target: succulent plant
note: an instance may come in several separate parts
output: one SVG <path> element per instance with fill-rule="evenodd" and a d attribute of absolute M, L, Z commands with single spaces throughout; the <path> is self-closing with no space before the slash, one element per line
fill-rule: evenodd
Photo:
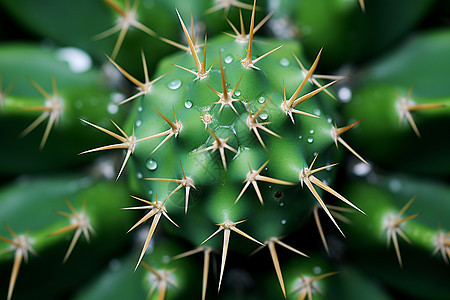
<path fill-rule="evenodd" d="M 448 131 L 450 90 L 441 81 L 448 73 L 449 30 L 426 32 L 395 44 L 400 47 L 391 51 L 395 40 L 419 29 L 418 21 L 440 8 L 434 1 L 421 1 L 400 20 L 390 19 L 385 24 L 377 17 L 388 2 L 332 0 L 328 6 L 324 1 L 162 1 L 81 1 L 78 5 L 62 6 L 58 1 L 46 0 L 47 6 L 29 0 L 3 1 L 4 15 L 22 24 L 24 33 L 34 32 L 28 45 L 12 42 L 0 45 L 0 124 L 2 129 L 0 215 L 5 227 L 0 229 L 1 250 L 1 296 L 8 299 L 35 296 L 48 299 L 184 299 L 188 298 L 215 299 L 322 299 L 391 299 L 402 296 L 420 299 L 446 299 L 450 250 L 448 211 L 449 188 Z M 369 33 L 379 38 L 375 48 L 367 38 Z M 42 36 L 53 41 L 51 45 L 37 45 Z M 410 66 L 420 60 L 421 72 Z M 51 6 L 53 19 L 45 19 Z M 385 26 L 392 23 L 393 29 L 387 34 Z M 394 4 L 393 13 L 403 8 Z"/>

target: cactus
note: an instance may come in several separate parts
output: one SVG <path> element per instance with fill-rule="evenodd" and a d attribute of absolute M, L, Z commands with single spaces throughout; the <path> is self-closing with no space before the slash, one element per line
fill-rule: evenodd
<path fill-rule="evenodd" d="M 2 128 L 0 215 L 5 227 L 0 229 L 1 296 L 8 299 L 33 297 L 80 299 L 180 299 L 184 298 L 218 299 L 359 299 L 369 291 L 374 299 L 413 298 L 446 299 L 450 250 L 448 228 L 448 158 L 448 87 L 441 82 L 450 75 L 447 68 L 450 31 L 423 33 L 392 51 L 393 40 L 419 29 L 415 24 L 440 8 L 431 1 L 420 1 L 403 19 L 383 24 L 377 16 L 387 2 L 333 0 L 328 6 L 324 1 L 161 1 L 81 1 L 75 9 L 82 9 L 84 18 L 50 0 L 55 19 L 42 19 L 48 13 L 33 1 L 21 0 L 23 5 L 4 0 L 5 15 L 21 24 L 23 31 L 53 40 L 54 45 L 43 47 L 34 42 L 27 45 L 12 42 L 0 45 L 0 122 Z M 370 32 L 380 39 L 375 48 L 367 38 Z M 410 67 L 419 60 L 425 76 Z M 394 28 L 388 35 L 380 34 L 392 22 Z M 435 280 L 424 279 L 423 272 L 440 278 Z M 352 63 L 350 71 L 337 67 Z M 394 4 L 393 13 L 403 8 Z M 344 33 L 351 30 L 353 41 Z"/>

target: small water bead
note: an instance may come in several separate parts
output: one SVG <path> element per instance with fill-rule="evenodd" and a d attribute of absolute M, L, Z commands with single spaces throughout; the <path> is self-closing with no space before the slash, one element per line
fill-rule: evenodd
<path fill-rule="evenodd" d="M 241 95 L 241 91 L 237 90 L 238 91 L 235 91 L 234 95 L 238 97 Z"/>
<path fill-rule="evenodd" d="M 138 179 L 142 179 L 143 177 L 142 173 L 138 172 L 136 175 L 136 176 Z"/>
<path fill-rule="evenodd" d="M 115 258 L 114 258 L 110 260 L 108 264 L 108 268 L 112 271 L 117 271 L 121 269 L 122 265 L 121 261 L 119 259 Z"/>
<path fill-rule="evenodd" d="M 142 125 L 142 120 L 137 120 L 136 122 L 136 126 L 139 127 Z"/>
<path fill-rule="evenodd" d="M 233 62 L 233 57 L 230 55 L 229 55 L 224 58 L 224 62 L 228 64 L 232 62 Z"/>
<path fill-rule="evenodd" d="M 292 24 L 291 26 L 291 21 L 286 17 L 279 17 L 277 18 L 272 20 L 269 24 L 271 30 L 275 35 L 276 36 L 281 39 L 293 39 L 297 34 L 297 30 Z M 278 1 L 268 1 L 268 5 L 275 7 L 279 7 L 280 0 L 276 0 Z M 269 9 L 269 11 L 278 11 L 280 10 L 274 9 Z"/>
<path fill-rule="evenodd" d="M 182 84 L 181 80 L 177 79 L 170 81 L 167 85 L 168 88 L 172 90 L 176 90 L 176 89 L 180 88 L 180 87 Z"/>
<path fill-rule="evenodd" d="M 153 195 L 153 191 L 151 190 L 149 190 L 148 193 L 149 195 Z"/>
<path fill-rule="evenodd" d="M 80 49 L 72 47 L 67 47 L 59 50 L 57 54 L 58 58 L 62 60 L 67 62 L 70 70 L 75 73 L 82 73 L 88 71 L 92 66 L 92 59 L 87 53 Z"/>
<path fill-rule="evenodd" d="M 322 268 L 320 266 L 316 266 L 313 268 L 313 272 L 316 274 L 321 274 L 322 272 Z"/>
<path fill-rule="evenodd" d="M 394 179 L 389 182 L 389 187 L 391 191 L 396 192 L 400 191 L 402 188 L 402 184 L 399 180 L 395 179 Z"/>
<path fill-rule="evenodd" d="M 284 66 L 285 67 L 289 66 L 290 64 L 289 60 L 286 58 L 282 58 L 280 61 L 280 65 Z"/>
<path fill-rule="evenodd" d="M 358 162 L 353 166 L 352 170 L 355 175 L 360 177 L 364 177 L 368 175 L 371 171 L 372 167 L 362 162 Z"/>
<path fill-rule="evenodd" d="M 186 100 L 188 101 L 185 101 L 184 106 L 188 109 L 192 107 L 193 105 L 193 104 L 190 100 Z"/>
<path fill-rule="evenodd" d="M 312 142 L 313 144 L 314 140 L 313 138 L 309 138 L 308 137 L 307 142 L 311 144 Z"/>
<path fill-rule="evenodd" d="M 103 177 L 107 179 L 111 179 L 115 178 L 116 175 L 117 177 L 116 171 L 113 164 L 112 163 L 109 159 L 103 159 L 99 161 L 97 167 Z"/>
<path fill-rule="evenodd" d="M 314 129 L 310 129 L 309 132 L 310 134 L 314 134 Z"/>
<path fill-rule="evenodd" d="M 110 103 L 109 105 L 108 103 L 107 109 L 110 114 L 116 114 L 118 111 L 118 106 L 115 104 Z"/>
<path fill-rule="evenodd" d="M 266 101 L 265 97 L 261 96 L 258 100 L 259 103 L 262 104 Z"/>
<path fill-rule="evenodd" d="M 268 118 L 268 114 L 266 113 L 261 113 L 260 116 L 259 116 L 261 120 L 267 120 Z"/>
<path fill-rule="evenodd" d="M 297 138 L 302 139 L 302 135 L 298 135 L 300 136 Z"/>
<path fill-rule="evenodd" d="M 288 222 L 287 221 L 286 219 L 282 219 L 281 222 L 282 225 L 284 225 Z"/>
<path fill-rule="evenodd" d="M 111 101 L 116 104 L 117 104 L 123 101 L 125 97 L 125 95 L 121 93 L 112 93 L 110 96 Z"/>
<path fill-rule="evenodd" d="M 147 160 L 146 165 L 147 169 L 151 171 L 153 171 L 157 169 L 158 165 L 156 161 L 153 159 L 151 158 Z"/>
<path fill-rule="evenodd" d="M 321 114 L 321 113 L 320 109 L 317 109 L 317 108 L 313 110 L 313 112 L 316 116 L 320 116 Z"/>
<path fill-rule="evenodd" d="M 284 202 L 280 202 L 279 205 L 281 207 L 283 207 L 284 206 Z"/>
<path fill-rule="evenodd" d="M 143 110 L 142 106 L 139 106 L 138 109 L 139 113 L 140 112 Z"/>
<path fill-rule="evenodd" d="M 352 91 L 347 87 L 343 87 L 338 90 L 338 97 L 342 102 L 346 103 L 350 101 L 352 97 Z"/>

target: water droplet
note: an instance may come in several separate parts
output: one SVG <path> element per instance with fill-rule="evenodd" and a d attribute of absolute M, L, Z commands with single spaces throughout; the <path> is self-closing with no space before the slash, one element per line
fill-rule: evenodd
<path fill-rule="evenodd" d="M 190 108 L 194 105 L 193 104 L 190 100 L 186 100 L 188 101 L 185 101 L 184 106 L 189 109 Z"/>
<path fill-rule="evenodd" d="M 283 207 L 284 206 L 284 202 L 280 202 L 279 205 L 281 207 Z"/>
<path fill-rule="evenodd" d="M 261 96 L 258 100 L 259 103 L 262 104 L 264 103 L 266 99 L 264 98 L 266 97 Z"/>
<path fill-rule="evenodd" d="M 281 222 L 282 225 L 285 225 L 287 221 L 286 219 L 282 219 Z"/>
<path fill-rule="evenodd" d="M 314 134 L 314 129 L 310 129 L 309 132 L 310 134 Z"/>
<path fill-rule="evenodd" d="M 234 95 L 238 97 L 241 95 L 241 91 L 237 90 L 238 91 L 235 91 Z"/>
<path fill-rule="evenodd" d="M 354 165 L 352 170 L 355 175 L 360 177 L 364 177 L 368 175 L 371 171 L 371 167 L 366 164 L 362 162 L 359 162 Z"/>
<path fill-rule="evenodd" d="M 126 96 L 121 93 L 112 93 L 110 96 L 110 98 L 112 102 L 117 104 L 124 100 L 125 97 Z"/>
<path fill-rule="evenodd" d="M 302 139 L 302 135 L 298 135 L 300 136 L 297 138 Z"/>
<path fill-rule="evenodd" d="M 338 97 L 342 102 L 346 103 L 350 101 L 352 97 L 352 91 L 347 87 L 343 87 L 339 89 L 338 93 Z"/>
<path fill-rule="evenodd" d="M 142 179 L 143 176 L 142 173 L 138 172 L 136 175 L 136 176 L 138 179 Z"/>
<path fill-rule="evenodd" d="M 266 113 L 261 113 L 260 116 L 259 116 L 261 120 L 267 120 L 268 118 L 268 114 Z"/>
<path fill-rule="evenodd" d="M 143 110 L 142 106 L 139 106 L 138 109 L 139 113 L 140 112 Z"/>
<path fill-rule="evenodd" d="M 142 125 L 142 120 L 137 120 L 136 122 L 136 126 L 139 127 Z"/>
<path fill-rule="evenodd" d="M 396 179 L 394 179 L 389 182 L 389 189 L 390 187 L 391 191 L 396 192 L 400 191 L 402 187 L 402 185 L 400 181 Z"/>
<path fill-rule="evenodd" d="M 317 109 L 317 108 L 313 110 L 313 112 L 316 116 L 320 116 L 321 114 L 321 113 L 320 109 Z"/>
<path fill-rule="evenodd" d="M 289 66 L 290 64 L 289 60 L 287 58 L 283 58 L 280 60 L 280 64 L 285 67 Z"/>
<path fill-rule="evenodd" d="M 97 166 L 98 168 L 98 169 L 104 178 L 111 179 L 115 178 L 117 176 L 116 171 L 113 165 L 110 160 L 104 159 L 103 159 L 99 161 Z"/>
<path fill-rule="evenodd" d="M 82 73 L 89 70 L 92 65 L 92 60 L 90 56 L 85 52 L 80 49 L 72 47 L 67 47 L 59 50 L 57 54 L 59 59 L 67 62 L 69 67 L 72 72 L 77 73 Z"/>
<path fill-rule="evenodd" d="M 330 125 L 332 123 L 332 119 L 331 118 L 327 118 L 327 121 Z"/>
<path fill-rule="evenodd" d="M 108 112 L 111 114 L 116 114 L 118 111 L 118 106 L 115 104 L 110 103 L 107 108 Z"/>
<path fill-rule="evenodd" d="M 232 62 L 233 61 L 233 57 L 230 55 L 229 55 L 224 58 L 224 62 L 228 64 Z"/>
<path fill-rule="evenodd" d="M 322 273 L 322 268 L 320 266 L 316 266 L 313 268 L 313 272 L 316 274 L 318 274 Z"/>
<path fill-rule="evenodd" d="M 108 264 L 108 268 L 112 271 L 117 271 L 121 269 L 122 264 L 120 260 L 116 258 L 114 258 L 110 260 Z"/>
<path fill-rule="evenodd" d="M 149 195 L 152 195 L 153 193 L 152 189 L 151 191 L 150 189 L 148 192 Z"/>
<path fill-rule="evenodd" d="M 308 138 L 307 140 L 309 144 L 310 142 L 310 144 L 314 142 L 314 139 L 313 138 Z"/>
<path fill-rule="evenodd" d="M 167 85 L 168 88 L 172 90 L 176 90 L 176 89 L 180 88 L 180 87 L 182 84 L 181 80 L 177 79 L 170 81 Z"/>
<path fill-rule="evenodd" d="M 146 165 L 147 169 L 151 171 L 153 171 L 157 169 L 158 165 L 156 161 L 153 159 L 151 158 L 147 160 Z"/>

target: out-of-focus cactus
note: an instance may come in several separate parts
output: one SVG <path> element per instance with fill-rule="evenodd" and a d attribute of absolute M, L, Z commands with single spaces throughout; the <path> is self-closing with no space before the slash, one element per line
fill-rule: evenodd
<path fill-rule="evenodd" d="M 448 30 L 420 33 L 407 42 L 399 39 L 416 30 L 418 22 L 440 6 L 432 1 L 420 1 L 401 18 L 390 17 L 381 23 L 380 11 L 396 12 L 402 7 L 399 3 L 364 1 L 196 1 L 128 0 L 82 1 L 68 7 L 57 1 L 2 0 L 6 15 L 45 42 L 39 44 L 2 43 L 0 47 L 0 88 L 1 162 L 0 218 L 4 225 L 0 230 L 1 298 L 85 299 L 216 299 L 360 299 L 370 293 L 373 299 L 393 299 L 401 296 L 436 299 L 448 299 L 446 264 L 450 255 L 448 191 L 448 130 L 450 93 L 442 81 L 450 76 L 447 54 L 450 49 Z M 371 61 L 383 50 L 388 53 Z"/>

